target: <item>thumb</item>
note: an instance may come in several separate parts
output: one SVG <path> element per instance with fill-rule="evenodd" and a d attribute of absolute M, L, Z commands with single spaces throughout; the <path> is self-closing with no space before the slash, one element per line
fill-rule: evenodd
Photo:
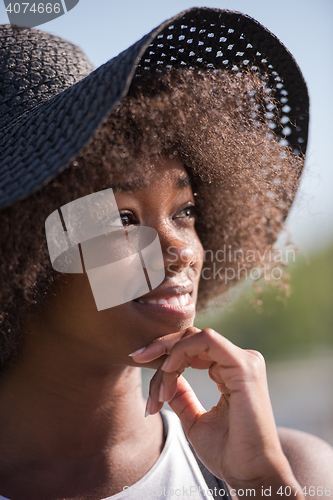
<path fill-rule="evenodd" d="M 192 426 L 202 414 L 206 413 L 206 411 L 199 401 L 191 386 L 184 377 L 180 375 L 177 380 L 177 388 L 175 396 L 168 402 L 169 405 L 172 409 L 177 415 L 181 421 L 187 436 Z"/>

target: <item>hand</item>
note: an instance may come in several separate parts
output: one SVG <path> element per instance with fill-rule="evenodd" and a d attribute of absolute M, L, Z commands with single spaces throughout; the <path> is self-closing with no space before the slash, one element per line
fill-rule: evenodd
<path fill-rule="evenodd" d="M 241 349 L 210 328 L 202 330 L 191 327 L 182 332 L 167 335 L 155 340 L 141 353 L 132 357 L 136 363 L 145 363 L 163 356 L 164 361 L 156 372 L 150 383 L 150 396 L 146 405 L 151 415 L 162 409 L 163 402 L 168 402 L 181 421 L 188 437 L 200 459 L 213 474 L 223 479 L 234 488 L 255 487 L 259 493 L 260 487 L 291 485 L 298 485 L 287 460 L 282 451 L 270 402 L 267 384 L 264 358 L 259 352 Z M 203 408 L 189 384 L 180 374 L 189 366 L 196 369 L 208 369 L 210 378 L 216 383 L 221 395 L 216 405 L 208 412 Z"/>

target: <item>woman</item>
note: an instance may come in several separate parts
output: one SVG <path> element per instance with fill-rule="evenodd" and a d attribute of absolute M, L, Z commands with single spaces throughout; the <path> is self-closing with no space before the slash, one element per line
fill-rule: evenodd
<path fill-rule="evenodd" d="M 201 331 L 193 327 L 197 297 L 201 307 L 226 289 L 226 269 L 238 270 L 240 261 L 228 261 L 221 274 L 216 275 L 216 252 L 226 244 L 233 250 L 268 249 L 274 242 L 294 197 L 302 167 L 307 129 L 307 90 L 295 62 L 279 41 L 259 24 L 240 14 L 210 9 L 192 9 L 163 24 L 141 41 L 82 80 L 92 70 L 78 49 L 59 39 L 34 30 L 3 27 L 3 59 L 7 64 L 3 79 L 8 115 L 3 118 L 1 243 L 2 255 L 2 377 L 0 385 L 0 493 L 10 500 L 90 499 L 189 496 L 208 499 L 211 494 L 182 432 L 180 420 L 197 456 L 210 472 L 228 484 L 232 496 L 295 496 L 303 499 L 311 489 L 311 496 L 331 495 L 333 450 L 319 439 L 300 432 L 276 429 L 269 399 L 263 358 L 259 353 L 238 348 L 221 335 L 208 328 Z M 107 224 L 111 232 L 123 225 L 127 238 L 135 228 L 149 227 L 157 232 L 163 257 L 164 282 L 124 303 L 98 311 L 87 267 L 83 272 L 60 273 L 52 269 L 44 229 L 45 220 L 60 208 L 64 229 L 69 234 L 64 206 L 112 187 L 120 217 L 96 218 L 96 226 Z M 207 370 L 222 394 L 218 404 L 206 413 L 181 373 L 188 366 Z M 140 365 L 155 369 L 146 405 L 141 394 Z M 203 280 L 200 276 L 206 250 L 213 256 Z M 159 411 L 167 400 L 176 414 Z M 86 262 L 82 240 L 77 246 L 84 266 Z"/>

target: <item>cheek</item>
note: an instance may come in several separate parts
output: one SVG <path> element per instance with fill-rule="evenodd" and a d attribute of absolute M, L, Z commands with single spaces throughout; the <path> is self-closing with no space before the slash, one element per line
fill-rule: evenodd
<path fill-rule="evenodd" d="M 194 239 L 193 237 L 193 241 L 191 246 L 194 252 L 195 256 L 195 262 L 192 268 L 193 272 L 192 279 L 193 282 L 197 284 L 197 288 L 198 287 L 201 275 L 201 271 L 203 266 L 204 254 L 204 250 L 200 240 L 199 239 L 197 235 L 196 234 Z"/>
<path fill-rule="evenodd" d="M 198 261 L 200 264 L 200 269 L 202 268 L 204 260 L 204 249 L 202 245 L 200 240 L 198 238 Z"/>
<path fill-rule="evenodd" d="M 70 274 L 61 276 L 57 283 L 53 293 L 45 302 L 42 309 L 42 313 L 47 323 L 53 330 L 70 331 L 74 331 L 88 326 L 89 320 L 95 315 L 96 307 L 87 276 L 84 274 Z"/>
<path fill-rule="evenodd" d="M 197 234 L 195 232 L 195 238 L 194 236 L 193 244 L 192 249 L 193 247 L 196 257 L 196 263 L 197 267 L 200 267 L 200 271 L 203 265 L 204 255 L 204 249 L 202 244 Z"/>

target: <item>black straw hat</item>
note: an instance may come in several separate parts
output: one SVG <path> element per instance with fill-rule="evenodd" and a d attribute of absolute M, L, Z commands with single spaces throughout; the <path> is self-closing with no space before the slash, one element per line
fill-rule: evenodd
<path fill-rule="evenodd" d="M 267 103 L 267 114 L 272 130 L 283 144 L 292 148 L 295 155 L 305 154 L 307 142 L 309 103 L 307 89 L 299 67 L 290 53 L 278 38 L 252 18 L 237 12 L 207 8 L 193 8 L 178 15 L 162 24 L 129 48 L 94 71 L 90 63 L 79 48 L 60 38 L 38 30 L 8 25 L 0 26 L 0 209 L 28 196 L 40 188 L 64 169 L 83 148 L 115 106 L 126 95 L 135 71 L 161 71 L 162 67 L 229 69 L 237 74 L 250 68 L 259 75 L 268 74 L 267 88 L 275 97 L 275 106 Z"/>

